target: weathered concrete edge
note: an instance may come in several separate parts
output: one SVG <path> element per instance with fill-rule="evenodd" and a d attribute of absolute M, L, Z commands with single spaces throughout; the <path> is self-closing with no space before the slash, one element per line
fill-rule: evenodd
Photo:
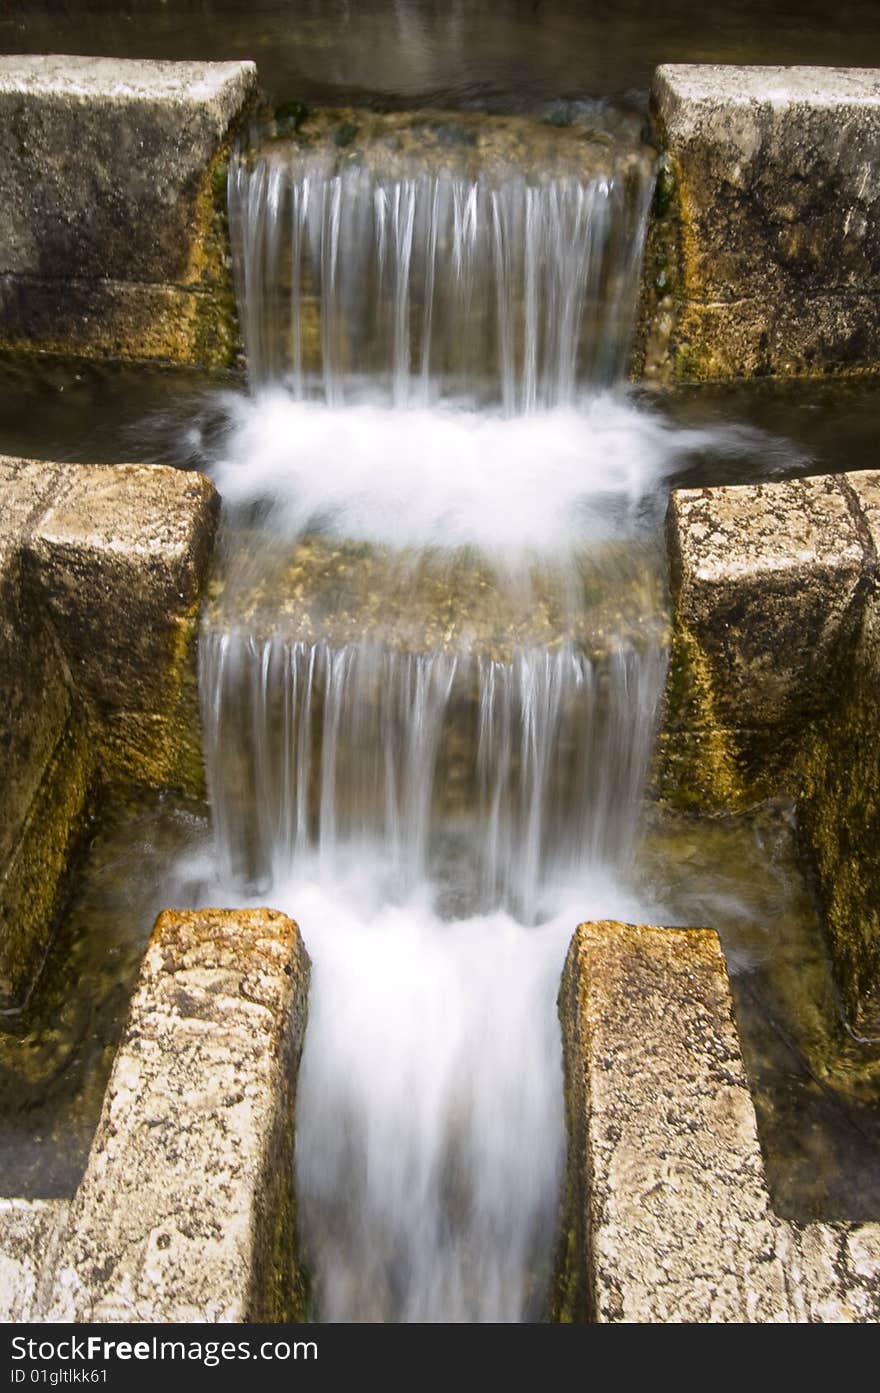
<path fill-rule="evenodd" d="M 816 475 L 805 478 L 759 484 L 673 490 L 666 512 L 666 539 L 673 618 L 672 649 L 658 752 L 659 781 L 667 800 L 682 807 L 727 810 L 748 806 L 780 788 L 794 766 L 803 729 L 833 706 L 874 581 L 877 561 L 863 504 L 845 475 Z M 880 473 L 864 470 L 857 478 L 880 483 Z M 693 757 L 689 759 L 684 734 L 693 736 Z"/>
<path fill-rule="evenodd" d="M 23 624 L 22 641 L 43 634 L 44 666 L 32 679 L 41 687 L 23 704 L 24 720 L 33 720 L 33 712 L 52 711 L 45 683 L 54 682 L 64 697 L 47 749 L 31 749 L 33 733 L 12 721 L 6 776 L 13 781 L 29 780 L 20 809 L 8 788 L 8 813 L 14 820 L 0 863 L 0 1007 L 10 1010 L 22 1006 L 42 963 L 68 872 L 80 846 L 86 810 L 101 777 L 156 788 L 171 786 L 199 795 L 204 784 L 195 667 L 200 597 L 208 573 L 219 504 L 213 484 L 203 476 L 150 466 L 95 467 L 0 459 L 0 500 L 8 505 L 3 534 L 5 596 L 11 585 L 17 604 L 7 606 L 4 622 Z M 16 665 L 15 649 L 7 637 L 4 661 Z"/>
<path fill-rule="evenodd" d="M 0 139 L 0 179 L 7 191 L 2 240 L 10 251 L 0 268 L 0 347 L 18 352 L 179 363 L 210 368 L 231 367 L 239 361 L 241 346 L 232 281 L 226 202 L 226 165 L 231 141 L 259 100 L 256 66 L 251 62 L 183 63 L 42 55 L 0 56 L 0 104 L 11 139 Z M 68 171 L 77 168 L 86 151 L 90 179 L 70 181 Z M 65 159 L 64 139 L 78 142 Z M 66 292 L 59 310 L 59 284 Z M 150 161 L 159 162 L 150 178 Z"/>
<path fill-rule="evenodd" d="M 114 1065 L 85 1174 L 72 1202 L 59 1214 L 54 1251 L 41 1269 L 27 1318 L 70 1321 L 286 1321 L 304 1318 L 304 1290 L 296 1259 L 292 1168 L 296 1078 L 305 1027 L 310 964 L 295 923 L 275 910 L 164 912 L 156 922 Z"/>
<path fill-rule="evenodd" d="M 874 754 L 880 733 L 880 471 L 866 471 L 770 484 L 675 492 L 670 499 L 667 532 L 672 578 L 673 638 L 662 725 L 656 753 L 655 787 L 659 796 L 678 808 L 709 812 L 734 812 L 781 792 L 796 800 L 801 841 L 814 869 L 845 1018 L 857 1036 L 880 1034 L 880 791 Z"/>
<path fill-rule="evenodd" d="M 740 1052 L 726 970 L 716 934 L 707 930 L 672 930 L 603 922 L 581 924 L 571 941 L 560 990 L 569 1150 L 566 1208 L 553 1315 L 558 1320 L 679 1322 L 686 1321 L 876 1322 L 880 1316 L 880 1224 L 790 1224 L 773 1214 L 757 1136 L 757 1125 Z"/>
<path fill-rule="evenodd" d="M 859 231 L 877 220 L 878 182 L 854 153 L 854 126 L 866 125 L 862 144 L 869 150 L 880 130 L 880 69 L 858 69 L 668 64 L 656 68 L 651 92 L 657 143 L 663 152 L 645 257 L 634 375 L 654 384 L 775 375 L 877 374 L 880 370 L 880 261 L 876 236 L 851 256 Z M 841 187 L 825 210 L 799 210 L 807 183 L 802 167 L 815 168 L 814 191 L 825 181 Z M 717 269 L 715 286 L 706 288 L 700 267 Z M 765 123 L 768 139 L 758 140 L 752 127 Z M 786 147 L 799 130 L 805 132 L 797 148 Z M 728 275 L 726 261 L 749 270 Z M 726 149 L 705 155 L 720 140 Z M 763 161 L 760 180 L 752 167 Z"/>

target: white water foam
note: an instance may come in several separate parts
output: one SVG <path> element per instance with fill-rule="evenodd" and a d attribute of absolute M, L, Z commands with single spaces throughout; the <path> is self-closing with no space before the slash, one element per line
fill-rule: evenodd
<path fill-rule="evenodd" d="M 657 629 L 622 635 L 613 592 L 619 575 L 630 581 L 641 563 L 618 560 L 657 533 L 665 479 L 695 453 L 739 454 L 756 440 L 737 430 L 683 431 L 614 390 L 584 397 L 582 386 L 620 383 L 631 333 L 651 179 L 626 198 L 619 180 L 531 181 L 524 177 L 385 175 L 268 152 L 231 166 L 230 185 L 240 302 L 255 395 L 226 399 L 227 430 L 210 457 L 228 519 L 227 559 L 245 550 L 247 579 L 202 637 L 200 684 L 215 845 L 211 863 L 191 868 L 201 903 L 270 903 L 298 919 L 314 966 L 297 1110 L 298 1214 L 317 1316 L 332 1320 L 523 1320 L 546 1314 L 564 1151 L 560 1042 L 555 1003 L 566 945 L 579 920 L 608 917 L 663 922 L 662 910 L 633 889 L 632 863 L 665 668 Z M 559 571 L 572 604 L 600 612 L 600 642 L 586 650 L 574 625 L 540 648 L 408 651 L 382 626 L 349 642 L 299 633 L 234 604 L 260 590 L 260 564 L 314 532 L 325 537 L 440 557 L 473 550 L 516 610 L 537 567 Z M 319 363 L 306 364 L 305 315 L 318 324 Z M 584 585 L 584 555 L 604 584 Z"/>
<path fill-rule="evenodd" d="M 559 557 L 608 537 L 632 535 L 639 508 L 658 500 L 663 479 L 696 453 L 710 449 L 716 457 L 737 456 L 761 443 L 760 433 L 739 428 L 678 429 L 653 410 L 636 408 L 622 392 L 587 396 L 576 406 L 511 418 L 498 412 L 445 406 L 397 409 L 369 400 L 340 409 L 294 398 L 282 388 L 269 388 L 252 397 L 227 396 L 228 427 L 211 469 L 227 505 L 268 502 L 267 528 L 294 537 L 309 529 L 328 528 L 340 536 L 414 548 L 476 547 L 491 557 L 521 558 L 525 552 Z"/>
<path fill-rule="evenodd" d="M 475 653 L 396 652 L 382 630 L 341 646 L 299 639 L 261 613 L 259 630 L 226 614 L 203 634 L 200 683 L 216 852 L 199 894 L 202 902 L 271 903 L 299 921 L 313 964 L 308 1027 L 298 1095 L 297 1164 L 300 1224 L 317 1315 L 330 1320 L 520 1320 L 545 1314 L 564 1151 L 560 1045 L 555 1000 L 566 946 L 578 921 L 602 916 L 663 923 L 664 911 L 635 888 L 633 857 L 664 672 L 663 649 L 656 632 L 635 648 L 611 635 L 606 655 L 589 658 L 567 644 L 495 661 Z M 443 553 L 474 547 L 493 565 L 498 585 L 517 586 L 536 557 L 566 568 L 585 552 L 604 565 L 602 544 L 654 530 L 663 505 L 663 479 L 694 453 L 741 454 L 756 438 L 736 429 L 686 431 L 612 393 L 520 419 L 450 407 L 395 409 L 371 400 L 342 408 L 296 400 L 278 387 L 228 401 L 229 425 L 212 468 L 233 526 L 243 516 L 249 561 L 253 561 L 252 509 L 274 549 L 317 528 L 343 539 Z M 456 798 L 446 781 L 459 768 Z"/>

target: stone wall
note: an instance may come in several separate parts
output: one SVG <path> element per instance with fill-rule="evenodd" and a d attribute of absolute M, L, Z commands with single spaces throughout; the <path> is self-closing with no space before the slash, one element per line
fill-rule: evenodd
<path fill-rule="evenodd" d="M 90 356 L 222 365 L 232 361 L 238 347 L 225 222 L 225 168 L 230 135 L 256 94 L 256 70 L 252 63 L 177 63 L 64 56 L 0 56 L 0 346 Z"/>
<path fill-rule="evenodd" d="M 876 1321 L 880 1316 L 880 1225 L 816 1224 L 800 1226 L 779 1219 L 772 1210 L 758 1138 L 756 1120 L 739 1044 L 724 959 L 717 936 L 709 930 L 673 930 L 606 922 L 582 924 L 571 942 L 559 999 L 563 1036 L 569 1147 L 566 1234 L 556 1296 L 557 1320 L 680 1322 Z"/>
<path fill-rule="evenodd" d="M 303 1318 L 304 1289 L 296 1263 L 293 1179 L 294 1099 L 305 1022 L 309 964 L 295 923 L 276 911 L 205 911 L 189 913 L 165 912 L 157 920 L 140 974 L 83 1180 L 71 1202 L 0 1201 L 0 1318 L 22 1320 L 176 1322 L 281 1321 Z"/>
<path fill-rule="evenodd" d="M 880 472 L 866 471 L 773 484 L 674 492 L 667 523 L 674 605 L 673 640 L 664 724 L 658 748 L 658 785 L 661 795 L 678 806 L 710 811 L 742 808 L 781 789 L 797 799 L 800 829 L 814 869 L 847 1020 L 857 1035 L 880 1033 L 880 593 L 878 587 Z"/>
<path fill-rule="evenodd" d="M 101 777 L 199 792 L 202 784 L 195 664 L 199 596 L 207 572 L 218 508 L 216 492 L 205 476 L 149 466 L 89 467 L 0 458 L 0 757 L 4 778 L 5 814 L 0 827 L 0 1007 L 21 1005 L 45 952 L 65 874 L 75 851 L 91 789 Z"/>
<path fill-rule="evenodd" d="M 648 342 L 646 374 L 685 380 L 879 370 L 880 358 L 880 69 L 663 65 L 655 74 L 652 96 L 659 140 L 668 160 L 661 174 L 657 219 L 649 247 L 647 284 L 654 335 Z"/>

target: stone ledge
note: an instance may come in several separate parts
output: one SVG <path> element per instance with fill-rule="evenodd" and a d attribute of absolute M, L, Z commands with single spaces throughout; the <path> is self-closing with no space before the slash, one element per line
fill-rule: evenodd
<path fill-rule="evenodd" d="M 232 360 L 237 344 L 225 222 L 225 158 L 230 135 L 258 93 L 253 63 L 184 63 L 38 55 L 0 57 L 0 248 L 0 343 L 42 351 L 133 358 L 157 358 L 216 366 Z"/>
<path fill-rule="evenodd" d="M 295 923 L 275 910 L 187 912 L 165 911 L 156 922 L 114 1065 L 86 1171 L 60 1230 L 55 1261 L 43 1267 L 30 1319 L 97 1321 L 263 1321 L 302 1318 L 302 1290 L 294 1261 L 293 1122 L 296 1077 L 305 1024 L 309 963 Z"/>
<path fill-rule="evenodd" d="M 664 294 L 671 289 L 676 311 L 670 346 L 672 375 L 687 380 L 752 375 L 876 371 L 880 365 L 880 172 L 874 155 L 880 138 L 880 69 L 663 65 L 656 70 L 651 96 L 661 139 L 670 163 L 671 205 L 653 236 L 655 247 L 665 246 Z"/>
<path fill-rule="evenodd" d="M 295 924 L 279 912 L 266 910 L 165 912 L 157 920 L 132 1001 L 126 1031 L 117 1053 L 85 1175 L 72 1201 L 0 1200 L 0 1320 L 271 1321 L 302 1318 L 303 1289 L 296 1263 L 292 1163 L 296 1077 L 306 1018 L 309 962 Z"/>
<path fill-rule="evenodd" d="M 677 491 L 671 496 L 667 525 L 673 584 L 673 641 L 663 729 L 658 747 L 658 786 L 662 795 L 680 807 L 733 810 L 783 790 L 797 799 L 800 831 L 816 872 L 834 964 L 848 1022 L 857 1035 L 880 1035 L 880 770 L 876 754 L 880 737 L 880 471 L 864 471 L 767 485 Z"/>
<path fill-rule="evenodd" d="M 827 707 L 833 666 L 848 632 L 853 631 L 852 612 L 865 562 L 864 545 L 850 501 L 836 476 L 823 476 L 780 483 L 673 491 L 669 504 L 667 531 L 677 622 L 695 638 L 715 672 L 724 674 L 715 687 L 716 714 L 730 728 L 779 727 Z"/>
<path fill-rule="evenodd" d="M 739 1045 L 726 969 L 717 936 L 709 930 L 672 930 L 605 922 L 581 924 L 571 942 L 560 993 L 569 1135 L 568 1238 L 557 1293 L 557 1318 L 652 1322 L 876 1321 L 880 1316 L 880 1224 L 798 1226 L 779 1219 L 772 1210 L 757 1133 L 757 1125 Z"/>
<path fill-rule="evenodd" d="M 195 668 L 199 597 L 209 562 L 219 503 L 213 485 L 201 475 L 150 466 L 95 467 L 0 459 L 0 752 L 7 810 L 0 831 L 0 1007 L 20 1007 L 43 958 L 62 883 L 77 843 L 84 810 L 98 773 L 152 787 L 176 786 L 198 794 L 203 784 Z"/>

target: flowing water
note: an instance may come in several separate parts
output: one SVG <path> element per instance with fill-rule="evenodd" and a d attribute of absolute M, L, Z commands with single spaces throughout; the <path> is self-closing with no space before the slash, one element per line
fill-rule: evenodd
<path fill-rule="evenodd" d="M 229 205 L 249 372 L 256 385 L 284 376 L 297 397 L 308 390 L 310 367 L 327 404 L 342 403 L 366 372 L 372 392 L 385 383 L 395 406 L 430 401 L 452 386 L 465 393 L 479 385 L 498 392 L 507 413 L 570 403 L 579 384 L 617 382 L 626 367 L 653 173 L 650 151 L 637 145 L 613 147 L 577 127 L 555 132 L 512 118 L 358 117 L 321 128 L 313 117 L 308 123 L 308 145 L 279 143 L 243 153 L 230 167 Z"/>
<path fill-rule="evenodd" d="M 227 507 L 222 584 L 205 620 L 199 676 L 214 845 L 202 898 L 282 906 L 299 919 L 314 968 L 298 1099 L 296 1151 L 301 1238 L 321 1319 L 522 1320 L 546 1312 L 564 1153 L 560 1044 L 555 1002 L 564 953 L 576 922 L 586 917 L 658 918 L 658 908 L 636 888 L 635 841 L 666 663 L 657 526 L 661 479 L 698 448 L 737 449 L 725 432 L 675 430 L 612 391 L 626 363 L 652 176 L 650 151 L 578 138 L 559 165 L 535 159 L 520 125 L 490 125 L 493 141 L 439 117 L 411 148 L 399 123 L 384 124 L 354 151 L 313 140 L 242 150 L 230 165 L 231 220 L 253 395 L 229 403 L 229 426 L 212 465 Z"/>
<path fill-rule="evenodd" d="M 278 139 L 239 151 L 230 168 L 240 305 L 252 353 L 252 389 L 191 400 L 192 388 L 137 376 L 142 399 L 162 404 L 152 432 L 131 431 L 132 458 L 169 459 L 169 431 L 181 461 L 211 468 L 225 501 L 218 573 L 203 627 L 200 682 L 212 826 L 195 809 L 110 807 L 34 1003 L 0 1043 L 5 1168 L 16 1192 L 70 1195 L 81 1169 L 134 974 L 155 909 L 167 904 L 275 904 L 299 919 L 314 967 L 298 1099 L 296 1157 L 301 1248 L 311 1276 L 312 1314 L 323 1319 L 523 1320 L 546 1314 L 565 1146 L 556 990 L 571 930 L 585 917 L 715 925 L 724 937 L 776 1204 L 798 1218 L 867 1218 L 876 1214 L 876 1114 L 851 1043 L 841 1042 L 821 936 L 800 883 L 787 810 L 701 825 L 660 818 L 644 798 L 665 671 L 665 579 L 659 529 L 669 481 L 710 482 L 805 470 L 809 455 L 761 431 L 731 425 L 728 399 L 677 400 L 662 411 L 638 402 L 619 382 L 631 324 L 653 157 L 624 133 L 550 129 L 513 121 L 352 117 L 319 121 L 314 138 Z M 82 424 L 77 449 L 116 460 L 131 387 L 84 369 L 47 368 L 22 391 L 15 380 L 3 437 L 25 453 L 71 450 L 71 411 Z M 874 439 L 871 399 L 854 396 L 849 453 L 839 447 L 848 398 L 841 388 L 824 415 L 834 468 Z M 766 402 L 766 423 L 816 444 L 820 392 L 798 403 Z M 83 978 L 74 1000 L 65 996 L 72 960 Z"/>

